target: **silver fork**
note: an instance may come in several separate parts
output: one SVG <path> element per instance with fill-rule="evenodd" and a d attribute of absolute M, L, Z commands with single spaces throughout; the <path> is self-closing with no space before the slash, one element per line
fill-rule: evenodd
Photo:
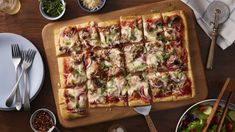
<path fill-rule="evenodd" d="M 17 85 L 18 86 L 23 74 L 23 72 L 24 74 L 26 70 L 31 66 L 34 56 L 33 53 L 35 52 L 28 52 L 26 57 L 24 57 L 22 64 L 22 71 L 17 81 L 14 86 L 12 91 L 7 99 L 5 103 L 7 107 L 8 106 L 11 106 L 12 102 L 14 98 L 14 95 L 17 89 Z"/>
<path fill-rule="evenodd" d="M 14 65 L 16 74 L 16 80 L 18 80 L 18 71 L 19 73 L 18 69 L 22 59 L 21 56 L 20 48 L 19 48 L 18 44 L 13 44 L 11 45 L 12 57 L 12 61 Z M 20 94 L 20 90 L 19 87 L 16 87 L 16 94 L 14 93 L 13 95 L 17 95 L 15 96 L 16 108 L 18 110 L 20 110 L 22 106 L 21 98 Z M 13 101 L 12 99 L 11 102 L 10 100 L 7 106 L 10 107 L 12 105 Z"/>
<path fill-rule="evenodd" d="M 26 69 L 24 75 L 24 84 L 25 88 L 24 99 L 23 107 L 24 105 L 24 110 L 29 111 L 30 109 L 30 90 L 28 84 L 28 69 Z M 30 49 L 26 52 L 27 51 L 23 51 L 23 58 L 32 57 L 30 58 L 34 59 L 36 52 L 35 50 Z"/>

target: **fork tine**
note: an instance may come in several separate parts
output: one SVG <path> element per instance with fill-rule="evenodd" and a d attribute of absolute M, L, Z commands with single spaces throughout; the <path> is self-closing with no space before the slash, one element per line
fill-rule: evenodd
<path fill-rule="evenodd" d="M 18 58 L 20 55 L 21 57 L 21 54 L 20 49 L 18 44 L 16 44 L 16 50 Z"/>
<path fill-rule="evenodd" d="M 30 58 L 30 62 L 32 62 L 36 53 L 37 52 L 31 49 L 31 53 L 29 57 L 30 57 L 29 60 Z"/>
<path fill-rule="evenodd" d="M 14 56 L 14 44 L 11 45 L 12 57 Z"/>

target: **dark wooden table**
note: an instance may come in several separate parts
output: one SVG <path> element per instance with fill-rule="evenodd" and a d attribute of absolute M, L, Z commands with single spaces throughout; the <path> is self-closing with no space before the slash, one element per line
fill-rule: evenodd
<path fill-rule="evenodd" d="M 39 11 L 38 6 L 39 4 L 37 0 L 21 0 L 22 7 L 19 13 L 13 16 L 4 14 L 0 14 L 0 32 L 9 32 L 19 34 L 25 37 L 34 43 L 40 52 L 43 58 L 45 66 L 45 80 L 41 91 L 34 101 L 31 102 L 32 108 L 31 112 L 25 112 L 11 111 L 7 112 L 3 111 L 0 111 L 0 131 L 23 131 L 21 132 L 31 131 L 29 123 L 30 115 L 37 109 L 42 108 L 46 108 L 50 109 L 56 114 L 56 110 L 51 86 L 49 73 L 42 41 L 41 33 L 42 29 L 46 24 L 50 22 L 42 17 Z M 235 44 L 223 51 L 217 45 L 215 52 L 215 65 L 214 70 L 210 71 L 205 71 L 209 90 L 208 98 L 216 98 L 221 87 L 228 76 L 234 79 L 235 75 Z M 84 127 L 71 129 L 67 129 L 63 128 L 59 125 L 58 126 L 61 131 L 84 131 L 88 132 L 99 131 L 107 131 L 109 127 L 115 124 L 120 124 L 124 126 L 128 131 L 138 131 L 143 132 L 148 131 L 147 124 L 142 116 L 136 116 L 132 117 L 98 124 Z M 151 113 L 150 115 L 152 118 L 154 123 L 160 132 L 174 132 L 177 122 L 181 115 L 189 106 L 179 108 L 155 112 Z M 142 5 L 148 3 L 159 1 L 160 0 L 107 0 L 107 3 L 103 9 L 99 13 L 103 13 L 135 6 Z M 61 20 L 66 20 L 91 14 L 81 10 L 75 0 L 66 0 L 67 6 L 66 12 L 64 16 Z M 201 52 L 201 56 L 205 66 L 210 40 L 207 35 L 203 32 L 201 28 L 197 25 L 197 31 L 200 44 Z"/>

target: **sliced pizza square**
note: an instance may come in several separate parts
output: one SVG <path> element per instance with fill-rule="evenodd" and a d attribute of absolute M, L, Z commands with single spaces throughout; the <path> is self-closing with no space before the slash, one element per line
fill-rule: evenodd
<path fill-rule="evenodd" d="M 108 107 L 109 105 L 107 98 L 106 85 L 106 81 L 103 80 L 99 78 L 92 78 L 92 80 L 88 80 L 87 83 L 88 92 L 87 94 L 89 107 L 91 108 L 100 107 Z"/>
<path fill-rule="evenodd" d="M 94 51 L 91 52 L 87 51 L 86 53 L 85 51 L 84 59 L 84 63 L 86 71 L 86 75 L 88 79 L 91 79 L 99 74 L 101 74 L 102 70 L 101 72 L 101 67 L 99 58 L 95 55 L 97 54 L 94 54 Z"/>
<path fill-rule="evenodd" d="M 57 56 L 65 54 L 70 54 L 74 52 L 76 53 L 82 50 L 82 46 L 80 42 L 79 37 L 77 30 L 77 26 L 67 26 L 65 27 L 64 27 L 59 30 L 55 30 L 55 42 L 56 54 Z"/>
<path fill-rule="evenodd" d="M 59 105 L 60 113 L 63 119 L 74 119 L 80 117 L 86 116 L 87 114 L 87 102 L 86 89 L 85 85 L 81 86 L 76 86 L 72 88 L 60 89 L 58 89 Z"/>
<path fill-rule="evenodd" d="M 120 17 L 121 33 L 121 38 L 123 43 L 130 43 L 128 42 L 134 43 L 141 42 L 143 39 L 143 28 L 142 17 L 140 16 L 122 16 Z"/>
<path fill-rule="evenodd" d="M 84 49 L 88 49 L 96 47 L 100 47 L 100 41 L 97 27 L 95 23 L 96 22 L 90 21 L 92 22 L 89 22 L 81 24 L 78 25 L 78 31 L 80 40 L 84 48 Z"/>
<path fill-rule="evenodd" d="M 101 43 L 101 47 L 112 47 L 120 44 L 121 40 L 121 29 L 119 20 L 108 20 L 110 21 L 100 22 L 98 24 L 98 29 Z"/>
<path fill-rule="evenodd" d="M 154 71 L 158 71 L 165 70 L 164 61 L 164 44 L 156 42 L 149 42 L 145 43 L 145 46 L 147 50 L 146 58 L 146 62 L 148 66 L 149 70 Z"/>
<path fill-rule="evenodd" d="M 175 11 L 162 13 L 163 20 L 164 24 L 164 34 L 165 38 L 169 41 L 179 41 L 183 39 L 185 39 L 189 38 L 187 36 L 187 25 L 185 17 L 184 12 L 180 10 Z M 187 40 L 183 40 L 185 41 Z"/>
<path fill-rule="evenodd" d="M 188 61 L 188 54 L 186 49 L 182 48 L 176 48 L 173 43 L 175 42 L 173 40 L 171 43 L 167 44 L 165 44 L 165 49 L 164 56 L 163 56 L 166 69 L 169 71 L 180 69 L 181 70 L 186 70 L 188 69 L 187 65 Z"/>
<path fill-rule="evenodd" d="M 174 101 L 179 100 L 186 99 L 194 97 L 195 93 L 193 84 L 192 79 L 192 78 L 188 73 L 184 71 L 176 70 L 177 71 L 173 71 L 169 72 L 170 82 L 170 84 L 168 85 L 172 86 L 172 91 L 173 99 Z"/>
<path fill-rule="evenodd" d="M 108 82 L 107 80 L 106 87 L 107 98 L 106 98 L 109 104 L 109 106 L 127 106 L 127 90 L 128 88 L 127 81 L 124 76 L 115 76 L 117 77 L 112 77 Z"/>
<path fill-rule="evenodd" d="M 143 43 L 138 43 L 140 44 L 134 44 L 126 45 L 124 48 L 125 60 L 127 71 L 130 72 L 134 73 L 135 72 L 143 71 L 147 68 L 146 59 L 146 55 L 147 51 Z"/>
<path fill-rule="evenodd" d="M 171 101 L 173 100 L 172 91 L 172 87 L 173 86 L 169 85 L 170 80 L 169 77 L 169 73 L 167 72 L 150 72 L 152 73 L 148 73 L 148 76 L 150 87 L 152 94 L 152 98 L 153 102 Z"/>
<path fill-rule="evenodd" d="M 143 20 L 143 24 L 144 34 L 145 41 L 150 42 L 157 42 L 161 41 L 160 44 L 163 40 L 164 33 L 163 28 L 163 22 L 162 17 L 160 13 L 153 13 L 155 14 L 144 15 L 142 16 Z"/>
<path fill-rule="evenodd" d="M 149 87 L 147 78 L 145 74 L 143 73 L 144 74 L 134 75 L 131 74 L 127 75 L 128 87 L 129 85 L 128 92 L 128 105 L 130 106 L 134 106 L 149 105 L 151 101 L 151 97 L 149 93 Z"/>
<path fill-rule="evenodd" d="M 85 82 L 86 80 L 86 75 L 85 68 L 83 62 L 83 54 L 77 54 L 77 55 L 69 57 L 62 57 L 58 58 L 58 64 L 60 80 L 60 84 L 62 88 L 65 87 L 65 88 L 69 87 L 73 87 L 77 85 L 79 85 Z"/>
<path fill-rule="evenodd" d="M 123 56 L 124 56 L 122 52 L 117 48 L 114 48 L 110 49 L 105 49 L 99 50 L 95 52 L 96 55 L 99 60 L 100 64 L 100 70 L 103 71 L 106 76 L 109 77 L 117 75 L 121 73 L 125 70 L 124 67 L 124 61 Z"/>

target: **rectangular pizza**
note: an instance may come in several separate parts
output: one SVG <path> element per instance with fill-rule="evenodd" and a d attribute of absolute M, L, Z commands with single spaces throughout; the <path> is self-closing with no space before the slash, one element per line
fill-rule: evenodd
<path fill-rule="evenodd" d="M 77 30 L 77 26 L 66 26 L 60 29 L 55 31 L 55 44 L 56 54 L 57 56 L 67 54 L 67 55 L 72 53 L 76 53 L 82 50 L 82 45 L 79 39 L 78 31 Z"/>
<path fill-rule="evenodd" d="M 110 20 L 96 23 L 92 21 L 74 26 L 67 26 L 55 32 L 55 40 L 57 58 L 58 62 L 60 87 L 58 90 L 59 108 L 63 119 L 72 119 L 84 116 L 88 113 L 87 107 L 91 108 L 104 107 L 129 106 L 133 107 L 138 106 L 149 105 L 152 103 L 168 101 L 175 101 L 189 99 L 195 97 L 195 88 L 191 68 L 188 44 L 188 30 L 185 16 L 183 11 L 178 10 L 173 12 L 155 13 L 139 16 L 121 16 L 120 19 Z"/>
<path fill-rule="evenodd" d="M 137 72 L 143 71 L 147 68 L 146 59 L 146 52 L 147 54 L 146 48 L 143 43 L 137 43 L 139 44 L 134 44 L 126 45 L 123 50 L 124 50 L 125 58 L 125 62 L 127 71 L 132 73 Z"/>
<path fill-rule="evenodd" d="M 126 80 L 127 78 L 128 84 L 128 105 L 131 106 L 136 106 L 149 105 L 151 102 L 151 96 L 149 92 L 149 86 L 148 81 L 146 76 L 147 75 L 143 73 L 141 74 L 131 74 L 127 75 Z"/>
<path fill-rule="evenodd" d="M 86 23 L 80 24 L 79 24 L 77 29 L 78 31 L 79 36 L 82 46 L 83 44 L 84 49 L 91 49 L 95 47 L 100 47 L 100 42 L 97 26 L 95 22 L 91 21 Z"/>
<path fill-rule="evenodd" d="M 78 54 L 73 56 L 67 57 L 62 57 L 58 58 L 58 65 L 60 80 L 60 86 L 64 88 L 73 87 L 77 85 L 79 85 L 86 82 L 86 74 L 84 65 L 83 60 L 83 54 Z"/>
<path fill-rule="evenodd" d="M 140 16 L 122 16 L 120 17 L 121 33 L 121 38 L 123 43 L 137 43 L 143 41 L 143 30 L 142 32 L 143 28 L 142 17 Z"/>
<path fill-rule="evenodd" d="M 144 15 L 142 16 L 143 20 L 143 28 L 145 41 L 150 42 L 155 42 L 162 43 L 163 39 L 164 32 L 163 29 L 163 22 L 162 18 L 161 13 L 152 13 L 154 14 Z"/>
<path fill-rule="evenodd" d="M 80 117 L 86 116 L 87 114 L 87 102 L 86 89 L 85 85 L 80 85 L 82 86 L 76 86 L 72 88 L 60 89 L 58 89 L 59 104 L 59 108 L 62 118 L 67 119 L 74 119 Z"/>
<path fill-rule="evenodd" d="M 105 48 L 108 47 L 113 47 L 119 45 L 121 42 L 121 30 L 120 23 L 118 19 L 114 20 L 111 20 L 103 22 L 99 22 L 98 25 L 98 29 L 101 43 L 101 47 Z"/>

